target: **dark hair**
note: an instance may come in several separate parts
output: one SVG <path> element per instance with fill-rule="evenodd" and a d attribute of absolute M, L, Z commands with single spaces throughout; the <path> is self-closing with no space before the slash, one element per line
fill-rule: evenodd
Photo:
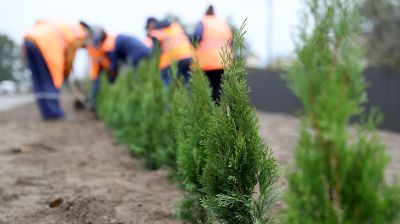
<path fill-rule="evenodd" d="M 79 20 L 79 24 L 85 28 L 85 29 L 90 30 L 90 26 L 85 22 L 81 20 L 80 22 Z"/>
<path fill-rule="evenodd" d="M 206 15 L 214 15 L 214 9 L 213 5 L 209 5 L 206 12 Z"/>

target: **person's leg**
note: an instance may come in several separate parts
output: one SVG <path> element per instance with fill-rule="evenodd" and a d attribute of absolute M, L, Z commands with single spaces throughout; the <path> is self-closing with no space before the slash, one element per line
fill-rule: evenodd
<path fill-rule="evenodd" d="M 171 82 L 171 74 L 170 67 L 168 67 L 161 70 L 161 77 L 164 84 L 164 85 L 169 86 Z"/>
<path fill-rule="evenodd" d="M 179 61 L 177 65 L 178 67 L 178 77 L 179 79 L 182 75 L 184 79 L 184 82 L 186 85 L 189 81 L 191 73 L 191 66 L 192 60 L 191 58 L 187 58 Z"/>
<path fill-rule="evenodd" d="M 34 44 L 30 41 L 24 41 L 24 45 L 25 55 L 26 62 L 28 67 L 31 72 L 31 74 L 33 89 L 34 93 L 40 92 L 40 77 L 36 74 L 40 73 L 37 70 L 36 65 L 36 61 L 34 56 L 33 55 L 33 49 L 31 48 L 35 47 Z"/>
<path fill-rule="evenodd" d="M 211 88 L 212 88 L 212 98 L 217 104 L 219 103 L 222 91 L 221 85 L 222 79 L 222 75 L 224 71 L 221 69 L 222 70 L 217 70 L 205 71 L 205 73 L 209 80 Z"/>
<path fill-rule="evenodd" d="M 26 54 L 29 67 L 32 73 L 32 77 L 36 99 L 39 109 L 43 118 L 46 119 L 58 118 L 63 117 L 64 114 L 60 106 L 59 101 L 59 91 L 54 85 L 52 81 L 51 75 L 46 64 L 44 59 L 39 49 L 30 41 L 25 41 L 24 46 L 26 50 Z"/>
<path fill-rule="evenodd" d="M 90 101 L 90 106 L 93 111 L 97 110 L 96 109 L 96 103 L 98 94 L 100 87 L 101 78 L 101 74 L 99 74 L 97 78 L 93 81 L 92 85 L 92 89 Z"/>
<path fill-rule="evenodd" d="M 222 93 L 222 76 L 224 72 L 224 70 L 222 69 L 218 70 L 215 70 L 213 81 L 213 96 L 216 103 L 219 104 L 221 95 Z"/>

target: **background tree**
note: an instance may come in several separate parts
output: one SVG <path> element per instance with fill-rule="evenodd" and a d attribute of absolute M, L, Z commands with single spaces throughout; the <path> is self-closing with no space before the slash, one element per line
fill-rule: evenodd
<path fill-rule="evenodd" d="M 364 0 L 361 9 L 362 14 L 365 18 L 364 27 L 364 36 L 366 39 L 367 53 L 367 57 L 371 65 L 383 65 L 395 68 L 400 69 L 400 43 L 399 39 L 400 35 L 400 0 Z"/>
<path fill-rule="evenodd" d="M 20 56 L 20 50 L 13 40 L 10 39 L 7 35 L 1 34 L 0 35 L 0 81 L 7 80 L 14 80 L 14 73 L 16 70 L 16 62 L 21 59 Z"/>
<path fill-rule="evenodd" d="M 304 108 L 300 132 L 300 137 L 296 148 L 295 165 L 289 174 L 288 179 L 287 207 L 285 211 L 285 223 L 324 223 L 328 224 L 361 223 L 395 223 L 399 214 L 400 191 L 398 186 L 385 183 L 384 173 L 388 160 L 382 142 L 375 129 L 377 118 L 376 113 L 372 113 L 365 121 L 355 125 L 358 129 L 352 133 L 348 129 L 348 123 L 351 117 L 362 114 L 362 104 L 366 101 L 365 82 L 363 78 L 361 61 L 363 52 L 358 41 L 361 23 L 357 1 L 349 0 L 307 0 L 304 22 L 299 37 L 300 42 L 297 51 L 297 59 L 291 67 L 287 76 L 290 87 L 296 96 L 302 101 Z"/>

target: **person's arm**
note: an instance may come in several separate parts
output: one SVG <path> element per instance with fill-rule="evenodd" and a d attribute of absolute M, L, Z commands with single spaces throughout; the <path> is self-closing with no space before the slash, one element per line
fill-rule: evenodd
<path fill-rule="evenodd" d="M 154 44 L 152 38 L 148 36 L 143 40 L 143 43 L 150 49 L 152 49 L 154 45 L 152 44 Z"/>
<path fill-rule="evenodd" d="M 94 78 L 99 76 L 97 75 L 99 75 L 101 71 L 101 67 L 100 64 L 99 64 L 92 59 L 91 58 L 90 74 L 91 79 L 96 79 Z"/>
<path fill-rule="evenodd" d="M 90 57 L 90 72 L 89 74 L 91 79 L 94 80 L 98 77 L 102 70 L 102 65 L 103 67 L 102 60 L 101 52 L 92 46 L 90 45 L 91 46 L 87 46 L 87 50 Z"/>
<path fill-rule="evenodd" d="M 107 70 L 108 73 L 111 80 L 114 80 L 118 72 L 118 56 L 116 52 L 107 52 L 106 55 L 110 62 L 110 64 Z"/>
<path fill-rule="evenodd" d="M 152 43 L 152 47 L 150 55 L 153 56 L 154 56 L 161 51 L 161 41 L 163 40 L 164 36 L 164 34 L 159 30 L 161 29 L 154 29 L 149 32 L 148 37 L 151 39 Z"/>
<path fill-rule="evenodd" d="M 166 38 L 164 32 L 163 34 L 162 29 L 169 27 L 171 24 L 171 22 L 167 20 L 163 20 L 156 23 L 155 28 L 149 32 L 149 36 L 152 40 L 153 46 L 152 50 L 151 55 L 155 55 L 157 53 L 161 50 L 161 45 L 162 41 Z"/>
<path fill-rule="evenodd" d="M 203 32 L 203 26 L 202 22 L 199 22 L 196 26 L 196 27 L 192 35 L 189 37 L 192 44 L 195 46 L 202 40 Z"/>
<path fill-rule="evenodd" d="M 151 50 L 151 55 L 153 56 L 158 53 L 161 49 L 160 41 L 155 37 L 151 37 L 152 42 L 152 46 L 153 46 Z"/>

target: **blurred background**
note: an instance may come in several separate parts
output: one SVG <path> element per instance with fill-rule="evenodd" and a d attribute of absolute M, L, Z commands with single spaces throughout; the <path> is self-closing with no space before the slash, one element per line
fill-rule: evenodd
<path fill-rule="evenodd" d="M 301 0 L 250 0 L 245 2 L 238 0 L 219 0 L 213 1 L 205 0 L 191 1 L 177 0 L 165 1 L 159 0 L 141 1 L 143 2 L 121 0 L 109 1 L 100 0 L 78 1 L 80 0 L 62 1 L 43 0 L 33 1 L 20 0 L 12 1 L 1 0 L 0 19 L 0 32 L 8 37 L 17 44 L 21 44 L 23 35 L 37 19 L 54 18 L 63 19 L 69 21 L 84 20 L 91 24 L 101 25 L 108 31 L 135 35 L 144 38 L 145 34 L 145 21 L 149 16 L 177 18 L 185 27 L 190 34 L 193 30 L 194 26 L 203 15 L 208 5 L 212 3 L 215 7 L 216 13 L 219 17 L 226 20 L 233 26 L 240 26 L 244 19 L 249 18 L 246 28 L 248 32 L 246 36 L 251 54 L 250 65 L 258 67 L 264 67 L 276 58 L 289 56 L 293 53 L 294 45 L 292 38 L 292 34 L 296 27 L 298 22 Z M 82 76 L 86 75 L 85 60 L 82 52 L 75 67 L 75 75 Z"/>
<path fill-rule="evenodd" d="M 81 20 L 100 25 L 110 32 L 131 34 L 141 38 L 145 37 L 145 21 L 150 16 L 180 20 L 188 33 L 192 32 L 196 23 L 201 18 L 209 4 L 214 4 L 217 16 L 228 21 L 232 27 L 238 27 L 246 18 L 248 19 L 246 28 L 247 64 L 250 68 L 248 78 L 252 91 L 250 95 L 252 102 L 258 109 L 292 114 L 300 108 L 300 104 L 287 88 L 280 75 L 284 69 L 294 58 L 297 28 L 301 21 L 302 0 L 251 0 L 247 1 L 233 0 L 200 0 L 192 1 L 176 0 L 164 1 L 160 0 L 136 1 L 116 0 L 112 1 L 98 0 L 88 0 L 84 1 L 74 0 L 67 1 L 39 0 L 32 1 L 24 0 L 0 0 L 0 94 L 28 93 L 30 89 L 30 72 L 25 68 L 20 49 L 24 34 L 38 19 L 55 18 L 71 21 Z M 400 80 L 400 0 L 363 0 L 361 6 L 361 12 L 365 18 L 363 25 L 363 32 L 360 38 L 365 47 L 365 74 L 369 84 L 368 92 L 370 101 L 366 107 L 378 106 L 385 116 L 385 120 L 381 127 L 391 130 L 400 131 L 400 118 L 396 115 L 400 113 L 400 105 L 398 101 Z M 88 68 L 88 57 L 85 50 L 80 50 L 74 62 L 74 67 L 72 79 L 87 78 Z M 7 100 L 1 96 L 0 106 L 10 105 L 19 100 Z"/>

